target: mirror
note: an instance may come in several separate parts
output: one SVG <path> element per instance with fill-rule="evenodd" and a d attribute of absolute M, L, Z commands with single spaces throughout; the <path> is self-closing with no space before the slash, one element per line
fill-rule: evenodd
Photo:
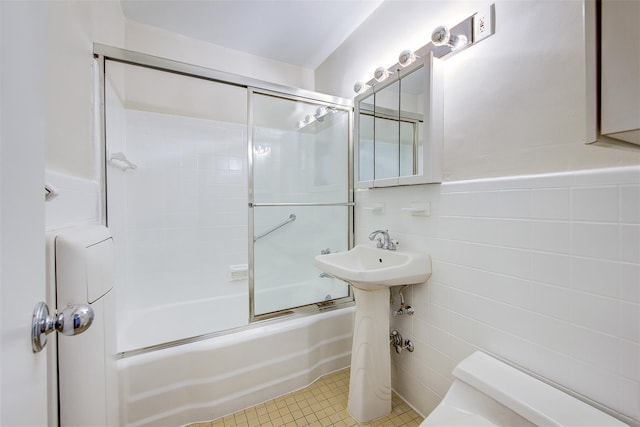
<path fill-rule="evenodd" d="M 419 174 L 423 169 L 423 165 L 420 157 L 424 128 L 424 107 L 423 107 L 425 95 L 425 74 L 421 68 L 407 75 L 400 80 L 401 89 L 399 95 L 399 99 L 400 109 L 399 114 L 400 136 L 400 172 L 399 176 L 410 176 Z"/>
<path fill-rule="evenodd" d="M 374 99 L 375 95 L 373 93 L 360 101 L 359 105 L 359 112 L 356 126 L 354 126 L 359 137 L 359 149 L 357 152 L 359 168 L 357 178 L 357 182 L 373 182 L 374 178 Z"/>
<path fill-rule="evenodd" d="M 375 94 L 374 115 L 374 179 L 378 181 L 397 178 L 399 175 L 399 110 L 399 80 L 383 88 Z"/>
<path fill-rule="evenodd" d="M 401 68 L 393 75 L 357 97 L 355 101 L 356 109 L 355 121 L 357 158 L 356 168 L 358 180 L 355 187 L 362 188 L 382 187 L 435 182 L 442 182 L 442 167 L 441 163 L 442 143 L 443 81 L 440 61 L 430 55 L 405 68 Z"/>

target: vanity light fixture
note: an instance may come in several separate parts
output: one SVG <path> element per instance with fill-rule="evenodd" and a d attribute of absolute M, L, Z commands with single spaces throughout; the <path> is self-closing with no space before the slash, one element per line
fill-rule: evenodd
<path fill-rule="evenodd" d="M 426 58 L 431 52 L 435 58 L 444 59 L 467 49 L 495 33 L 495 5 L 491 4 L 483 10 L 468 17 L 449 28 L 445 26 L 439 26 L 432 32 L 430 41 L 423 46 L 413 51 L 408 49 L 401 52 L 398 58 L 398 62 L 389 67 L 379 67 L 375 70 L 373 78 L 367 81 L 357 81 L 353 88 L 357 96 L 368 92 L 374 86 L 396 72 L 403 74 L 402 67 L 407 67 L 420 58 Z"/>
<path fill-rule="evenodd" d="M 254 147 L 254 151 L 255 155 L 260 156 L 265 156 L 271 153 L 271 146 L 267 145 L 258 145 Z"/>
<path fill-rule="evenodd" d="M 299 121 L 298 122 L 298 129 L 301 129 L 307 126 L 317 119 L 315 119 L 315 118 L 310 115 L 306 115 L 304 119 Z"/>
<path fill-rule="evenodd" d="M 374 72 L 374 79 L 378 82 L 380 82 L 389 77 L 390 73 L 385 67 L 378 67 Z"/>
<path fill-rule="evenodd" d="M 323 122 L 327 116 L 333 114 L 337 113 L 337 109 L 333 107 L 329 106 L 325 107 L 326 106 L 321 106 L 316 109 L 316 111 L 313 116 L 317 122 Z"/>
<path fill-rule="evenodd" d="M 462 35 L 455 35 L 451 34 L 449 28 L 445 26 L 438 26 L 432 33 L 431 37 L 432 43 L 436 46 L 449 46 L 453 50 L 457 49 L 468 44 L 468 40 L 466 36 Z"/>
<path fill-rule="evenodd" d="M 314 122 L 320 123 L 324 121 L 327 116 L 333 114 L 337 113 L 337 109 L 333 107 L 329 106 L 318 106 L 312 116 L 307 114 L 303 120 L 298 121 L 297 126 L 299 130 L 304 128 Z"/>
<path fill-rule="evenodd" d="M 327 108 L 323 107 L 318 107 L 315 112 L 314 117 L 318 122 L 320 122 L 324 121 L 325 116 L 329 113 L 328 112 Z"/>
<path fill-rule="evenodd" d="M 398 63 L 403 67 L 405 67 L 409 65 L 415 61 L 417 57 L 413 51 L 407 49 L 401 52 L 398 59 Z"/>

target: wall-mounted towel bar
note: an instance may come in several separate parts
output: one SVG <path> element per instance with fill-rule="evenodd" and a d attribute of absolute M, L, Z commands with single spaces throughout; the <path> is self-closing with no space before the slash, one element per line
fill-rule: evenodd
<path fill-rule="evenodd" d="M 283 222 L 258 235 L 253 237 L 254 242 L 284 226 L 285 225 L 296 220 L 296 215 L 294 214 L 290 214 L 290 216 Z"/>

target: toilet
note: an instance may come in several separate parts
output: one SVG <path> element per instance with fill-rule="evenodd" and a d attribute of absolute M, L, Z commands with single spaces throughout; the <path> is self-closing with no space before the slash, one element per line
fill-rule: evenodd
<path fill-rule="evenodd" d="M 571 396 L 500 361 L 481 352 L 475 352 L 456 366 L 453 372 L 454 382 L 442 401 L 420 425 L 421 427 L 436 426 L 570 426 L 628 426 L 628 425 Z"/>

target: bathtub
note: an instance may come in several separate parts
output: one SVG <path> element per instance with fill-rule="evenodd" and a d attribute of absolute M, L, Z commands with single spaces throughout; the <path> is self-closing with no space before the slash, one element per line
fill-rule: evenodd
<path fill-rule="evenodd" d="M 123 358 L 118 361 L 121 425 L 134 426 L 177 426 L 195 422 L 215 419 L 307 386 L 320 376 L 349 366 L 355 306 L 316 314 L 297 314 L 293 317 L 262 322 L 237 332 L 187 344 Z"/>
<path fill-rule="evenodd" d="M 213 324 L 218 332 L 247 325 L 249 316 L 248 291 L 233 294 L 161 305 L 126 312 L 119 312 L 117 316 L 118 322 L 117 348 L 119 353 L 126 353 L 160 344 L 211 333 Z M 285 307 L 293 307 L 323 301 L 327 296 L 342 297 L 347 295 L 348 289 L 346 283 L 334 278 L 316 279 L 307 281 L 281 285 L 256 292 L 256 312 L 261 313 L 268 313 L 281 310 Z"/>
<path fill-rule="evenodd" d="M 162 305 L 126 312 L 118 312 L 117 343 L 118 353 L 125 353 L 183 339 L 202 335 L 212 332 L 212 324 L 219 331 L 247 325 L 248 321 L 248 296 L 246 292 L 204 299 Z"/>

